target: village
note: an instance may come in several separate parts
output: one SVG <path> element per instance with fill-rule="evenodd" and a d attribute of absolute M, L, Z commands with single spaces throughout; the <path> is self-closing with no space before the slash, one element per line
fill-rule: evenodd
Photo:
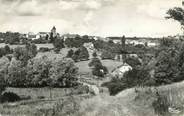
<path fill-rule="evenodd" d="M 139 0 L 130 0 L 126 1 L 122 0 L 44 0 L 0 0 L 0 99 L 0 116 L 184 116 L 184 36 L 183 32 L 184 22 L 184 2 L 178 0 L 174 1 L 170 0 L 166 1 L 162 0 L 147 1 Z"/>

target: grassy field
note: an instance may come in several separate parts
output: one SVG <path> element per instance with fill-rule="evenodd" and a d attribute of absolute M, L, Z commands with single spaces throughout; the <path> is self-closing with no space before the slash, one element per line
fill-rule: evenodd
<path fill-rule="evenodd" d="M 123 62 L 121 62 L 113 60 L 101 60 L 102 64 L 107 67 L 108 71 L 110 72 L 115 68 L 123 64 Z M 78 62 L 76 64 L 77 67 L 79 67 L 79 72 L 83 74 L 85 74 L 91 72 L 91 70 L 89 66 L 88 65 L 90 61 L 89 59 L 88 61 L 84 61 Z"/>

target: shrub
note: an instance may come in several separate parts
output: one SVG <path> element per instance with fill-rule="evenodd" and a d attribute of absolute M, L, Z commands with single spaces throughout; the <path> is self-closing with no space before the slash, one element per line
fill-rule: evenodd
<path fill-rule="evenodd" d="M 131 66 L 134 67 L 142 65 L 141 64 L 141 63 L 138 58 L 133 57 L 129 57 L 125 59 L 125 62 Z"/>
<path fill-rule="evenodd" d="M 96 76 L 103 77 L 108 73 L 108 69 L 104 66 L 102 65 L 101 61 L 97 58 L 93 58 L 89 64 L 87 65 L 90 67 L 92 67 L 92 74 Z"/>
<path fill-rule="evenodd" d="M 114 78 L 109 82 L 106 82 L 101 85 L 104 86 L 108 88 L 110 93 L 110 95 L 115 95 L 122 91 L 123 90 L 129 87 L 129 85 L 125 83 L 122 82 L 122 80 Z"/>
<path fill-rule="evenodd" d="M 169 105 L 170 105 L 168 100 L 166 96 L 157 94 L 157 98 L 156 99 L 152 104 L 153 107 L 156 114 L 160 116 L 168 116 L 169 113 L 168 108 L 169 110 Z"/>
<path fill-rule="evenodd" d="M 88 60 L 89 56 L 88 50 L 83 46 L 79 48 L 79 57 L 78 57 L 80 61 L 87 60 Z"/>
<path fill-rule="evenodd" d="M 40 47 L 39 50 L 39 52 L 46 52 L 50 51 L 50 49 L 46 47 Z"/>
<path fill-rule="evenodd" d="M 8 74 L 6 80 L 6 81 L 9 86 L 18 87 L 22 87 L 26 86 L 27 81 L 26 80 L 26 68 L 21 61 L 17 60 L 13 58 L 8 67 Z"/>
<path fill-rule="evenodd" d="M 3 93 L 4 94 L 0 97 L 0 101 L 1 103 L 8 102 L 13 102 L 21 100 L 19 96 L 16 94 L 12 92 L 7 92 Z"/>
<path fill-rule="evenodd" d="M 6 86 L 4 79 L 4 78 L 1 74 L 0 77 L 0 97 L 2 93 L 5 89 L 5 84 Z"/>
<path fill-rule="evenodd" d="M 60 50 L 60 49 L 64 48 L 64 40 L 60 38 L 56 38 L 56 40 L 55 38 L 53 43 L 54 47 L 55 50 L 54 50 L 57 54 Z"/>
<path fill-rule="evenodd" d="M 73 60 L 64 58 L 56 57 L 52 59 L 45 56 L 39 58 L 35 58 L 29 61 L 27 68 L 27 77 L 26 79 L 29 83 L 29 85 L 38 87 L 43 86 L 61 87 L 68 87 L 75 86 L 77 83 L 77 79 L 78 69 L 74 64 Z"/>
<path fill-rule="evenodd" d="M 71 58 L 72 58 L 73 54 L 74 56 L 74 52 L 71 48 L 68 52 L 66 57 Z"/>
<path fill-rule="evenodd" d="M 115 55 L 113 53 L 106 50 L 104 50 L 101 55 L 101 58 L 104 59 L 112 59 L 112 61 L 115 57 Z"/>
<path fill-rule="evenodd" d="M 77 85 L 77 79 L 78 69 L 74 64 L 73 60 L 69 59 L 61 59 L 63 58 L 59 59 L 59 58 L 57 59 L 52 62 L 51 70 L 50 68 L 49 75 L 51 79 L 52 79 L 50 83 L 50 84 L 59 86 L 60 87 L 71 87 Z"/>
<path fill-rule="evenodd" d="M 39 87 L 40 86 L 47 86 L 47 82 L 49 78 L 49 71 L 51 67 L 51 63 L 52 61 L 50 59 L 49 60 L 47 56 L 42 56 L 44 57 L 37 58 L 37 57 L 33 59 L 30 60 L 27 65 L 27 71 L 26 80 L 29 82 L 29 86 Z"/>
<path fill-rule="evenodd" d="M 14 53 L 13 53 L 15 58 L 18 60 L 22 61 L 24 65 L 26 65 L 28 60 L 31 59 L 36 56 L 37 53 L 37 49 L 36 45 L 31 43 L 27 43 L 25 47 L 18 47 L 14 49 Z"/>

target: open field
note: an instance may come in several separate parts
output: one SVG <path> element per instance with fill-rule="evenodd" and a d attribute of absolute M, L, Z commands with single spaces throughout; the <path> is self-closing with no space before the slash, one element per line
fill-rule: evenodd
<path fill-rule="evenodd" d="M 115 68 L 123 64 L 123 62 L 112 60 L 101 60 L 102 64 L 107 67 L 108 71 L 110 72 Z M 76 64 L 77 67 L 79 67 L 79 72 L 83 74 L 85 74 L 91 72 L 91 70 L 89 66 L 88 65 L 90 61 L 89 59 L 88 61 L 84 61 L 78 62 Z"/>

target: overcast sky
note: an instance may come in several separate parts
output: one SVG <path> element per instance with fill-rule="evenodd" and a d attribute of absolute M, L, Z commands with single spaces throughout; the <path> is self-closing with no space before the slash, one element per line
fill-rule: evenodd
<path fill-rule="evenodd" d="M 0 31 L 17 31 L 25 33 L 30 32 L 36 32 L 50 31 L 53 26 L 56 26 L 58 32 L 62 34 L 67 33 L 71 33 L 86 34 L 104 36 L 123 36 L 121 35 L 130 36 L 149 36 L 160 37 L 170 35 L 175 35 L 181 32 L 179 23 L 172 20 L 166 20 L 165 18 L 167 9 L 177 6 L 181 6 L 181 0 L 0 0 Z"/>

